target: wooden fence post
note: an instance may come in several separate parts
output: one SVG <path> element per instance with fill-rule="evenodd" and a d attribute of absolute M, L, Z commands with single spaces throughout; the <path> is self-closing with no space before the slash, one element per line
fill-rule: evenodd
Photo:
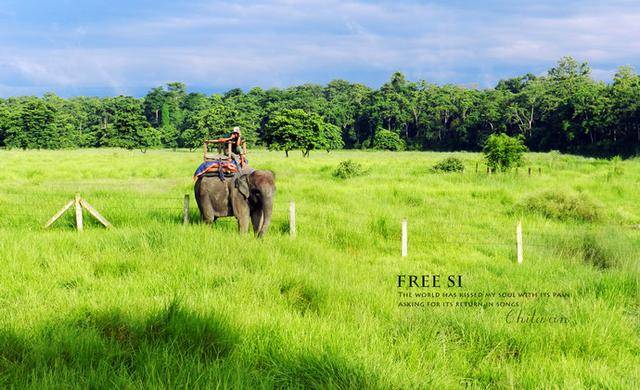
<path fill-rule="evenodd" d="M 80 203 L 80 199 L 81 199 L 79 194 L 76 194 L 74 202 L 75 206 L 76 227 L 78 231 L 83 231 L 83 221 L 82 208 Z"/>
<path fill-rule="evenodd" d="M 531 167 L 529 167 L 528 170 L 528 176 L 531 176 Z"/>
<path fill-rule="evenodd" d="M 72 206 L 74 205 L 75 201 L 76 200 L 71 200 L 60 210 L 46 223 L 44 227 L 47 228 L 50 226 Z"/>
<path fill-rule="evenodd" d="M 539 167 L 538 170 L 539 175 L 541 175 L 541 167 Z"/>
<path fill-rule="evenodd" d="M 521 221 L 518 221 L 516 230 L 517 252 L 517 258 L 518 264 L 522 264 L 523 262 L 523 252 L 522 231 L 522 225 Z"/>
<path fill-rule="evenodd" d="M 295 211 L 295 203 L 292 199 L 290 202 L 289 229 L 291 238 L 295 239 L 297 234 L 296 229 L 296 221 L 295 216 L 296 218 Z"/>
<path fill-rule="evenodd" d="M 478 171 L 478 164 L 476 161 L 475 168 L 475 172 L 477 175 Z"/>
<path fill-rule="evenodd" d="M 402 257 L 406 257 L 408 253 L 408 222 L 406 217 L 402 221 L 402 243 L 401 241 L 402 249 Z"/>
<path fill-rule="evenodd" d="M 183 206 L 183 225 L 188 225 L 189 223 L 189 195 L 187 194 L 184 195 Z"/>
<path fill-rule="evenodd" d="M 101 223 L 108 228 L 112 226 L 94 207 L 90 205 L 87 201 L 80 197 L 80 194 L 76 194 L 74 199 L 70 201 L 60 210 L 46 223 L 44 227 L 47 228 L 53 224 L 57 220 L 68 210 L 73 206 L 75 210 L 76 225 L 77 231 L 83 231 L 83 217 L 82 208 L 84 208 L 94 217 Z"/>
<path fill-rule="evenodd" d="M 111 227 L 111 225 L 108 220 L 107 220 L 92 206 L 85 200 L 81 198 L 80 201 L 81 206 L 83 207 L 95 218 L 107 228 Z"/>

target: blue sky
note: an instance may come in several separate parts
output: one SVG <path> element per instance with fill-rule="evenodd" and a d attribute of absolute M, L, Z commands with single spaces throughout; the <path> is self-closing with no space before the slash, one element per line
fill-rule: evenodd
<path fill-rule="evenodd" d="M 121 0 L 57 1 L 0 0 L 0 97 L 55 92 L 62 96 L 130 94 L 141 97 L 150 88 L 171 81 L 184 81 L 191 91 L 220 92 L 233 87 L 282 87 L 309 82 L 323 84 L 333 79 L 342 78 L 376 87 L 387 80 L 392 72 L 400 70 L 413 80 L 422 79 L 439 84 L 451 83 L 490 88 L 500 79 L 528 73 L 542 74 L 562 56 L 569 55 L 591 64 L 594 78 L 609 81 L 619 65 L 632 65 L 637 69 L 640 62 L 640 3 L 636 1 L 461 1 L 320 1 L 125 1 Z"/>

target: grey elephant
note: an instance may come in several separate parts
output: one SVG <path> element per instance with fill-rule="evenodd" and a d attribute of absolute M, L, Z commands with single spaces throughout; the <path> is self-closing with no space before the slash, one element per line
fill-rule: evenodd
<path fill-rule="evenodd" d="M 218 217 L 235 216 L 237 220 L 240 233 L 247 233 L 250 221 L 256 237 L 262 237 L 267 231 L 271 222 L 273 202 L 276 189 L 275 184 L 275 176 L 273 172 L 266 170 L 256 170 L 249 173 L 243 173 L 235 177 L 222 180 L 216 176 L 204 176 L 197 179 L 194 188 L 195 196 L 202 219 L 207 223 L 213 223 Z"/>

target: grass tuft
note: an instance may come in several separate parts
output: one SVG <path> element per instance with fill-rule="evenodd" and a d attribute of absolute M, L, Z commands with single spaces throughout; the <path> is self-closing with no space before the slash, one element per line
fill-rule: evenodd
<path fill-rule="evenodd" d="M 301 281 L 288 280 L 281 284 L 280 289 L 280 293 L 286 300 L 290 307 L 297 311 L 299 314 L 304 315 L 310 312 L 318 313 L 321 297 L 317 289 L 314 288 L 305 282 Z"/>
<path fill-rule="evenodd" d="M 126 276 L 136 271 L 137 267 L 136 264 L 126 261 L 114 261 L 105 260 L 94 263 L 93 267 L 94 271 L 94 276 L 99 278 L 106 277 L 113 277 L 117 278 Z"/>
<path fill-rule="evenodd" d="M 538 214 L 548 218 L 555 219 L 562 221 L 568 221 L 573 220 L 589 222 L 596 221 L 601 218 L 601 214 L 600 207 L 597 205 L 585 195 L 581 194 L 576 194 L 555 190 L 546 190 L 529 196 L 523 199 L 516 207 L 517 211 L 523 211 Z"/>
<path fill-rule="evenodd" d="M 360 163 L 354 161 L 349 159 L 347 160 L 341 161 L 333 173 L 333 176 L 338 178 L 345 179 L 365 175 L 366 171 Z"/>

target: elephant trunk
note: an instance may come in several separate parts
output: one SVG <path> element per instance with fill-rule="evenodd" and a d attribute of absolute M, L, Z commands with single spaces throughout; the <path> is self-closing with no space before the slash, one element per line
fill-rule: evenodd
<path fill-rule="evenodd" d="M 270 224 L 272 215 L 273 203 L 273 193 L 268 193 L 262 198 L 263 204 L 263 214 L 262 223 L 258 232 L 257 237 L 261 237 L 266 234 Z"/>

